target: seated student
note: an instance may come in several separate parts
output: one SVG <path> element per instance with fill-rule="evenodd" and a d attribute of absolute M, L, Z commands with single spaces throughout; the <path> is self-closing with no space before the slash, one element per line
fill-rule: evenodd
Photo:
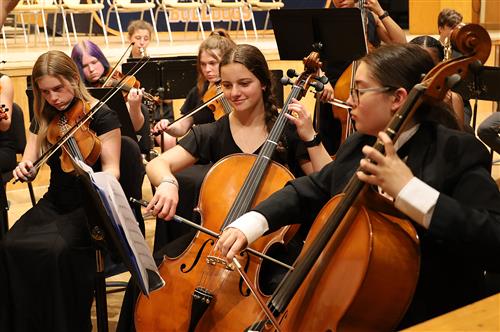
<path fill-rule="evenodd" d="M 278 115 L 272 93 L 270 73 L 264 55 L 254 46 L 242 44 L 235 47 L 224 54 L 220 63 L 221 84 L 224 95 L 231 104 L 233 111 L 214 122 L 192 127 L 191 131 L 177 145 L 149 163 L 146 170 L 151 183 L 158 188 L 147 208 L 155 215 L 168 220 L 174 216 L 178 200 L 178 184 L 174 174 L 194 164 L 200 159 L 214 163 L 230 154 L 241 153 L 257 154 L 265 141 Z M 307 149 L 301 140 L 314 142 L 315 133 L 309 116 L 302 105 L 295 100 L 289 105 L 289 109 L 296 116 L 286 115 L 297 126 L 287 126 L 284 134 L 273 156 L 274 159 L 284 165 L 288 165 L 292 172 L 296 175 L 320 170 L 331 159 L 320 142 L 311 143 Z"/>
<path fill-rule="evenodd" d="M 434 65 L 428 53 L 415 45 L 385 45 L 363 58 L 355 76 L 355 86 L 348 101 L 358 132 L 350 136 L 338 152 L 335 160 L 317 173 L 291 181 L 287 186 L 229 225 L 220 237 L 217 247 L 228 260 L 268 230 L 272 231 L 286 224 L 301 223 L 312 223 L 319 211 L 330 198 L 342 191 L 347 181 L 354 175 L 367 184 L 377 186 L 394 200 L 395 207 L 408 216 L 414 224 L 420 239 L 421 261 L 418 285 L 411 304 L 400 326 L 409 326 L 473 302 L 480 298 L 485 268 L 500 266 L 497 254 L 500 248 L 500 193 L 490 174 L 490 158 L 484 146 L 474 136 L 442 125 L 446 122 L 457 127 L 456 118 L 444 119 L 454 114 L 425 103 L 420 106 L 415 115 L 395 144 L 382 132 L 394 113 L 404 104 L 412 87 L 421 81 L 421 74 L 429 71 Z M 381 154 L 371 147 L 377 136 L 385 146 L 386 155 Z M 400 152 L 406 155 L 404 163 L 396 151 L 404 145 Z M 359 165 L 364 172 L 355 173 Z"/>
<path fill-rule="evenodd" d="M 83 81 L 86 86 L 93 87 L 101 87 L 111 70 L 110 64 L 98 46 L 89 40 L 85 40 L 80 42 L 73 47 L 71 54 L 72 59 L 76 64 Z M 146 108 L 142 103 L 142 89 L 138 89 L 132 88 L 127 95 L 126 99 L 128 110 L 133 127 L 140 138 L 139 145 L 142 153 L 148 153 L 150 148 L 149 129 L 148 113 Z"/>
<path fill-rule="evenodd" d="M 0 73 L 0 154 L 0 174 L 12 171 L 16 166 L 16 141 L 11 129 L 12 110 L 13 100 L 13 87 L 11 79 L 7 76 Z M 0 184 L 0 239 L 8 227 L 8 213 L 7 215 L 8 205 L 4 182 L 0 183 Z"/>
<path fill-rule="evenodd" d="M 419 45 L 424 49 L 428 51 L 432 58 L 435 64 L 442 62 L 444 58 L 444 48 L 439 41 L 434 38 L 430 36 L 419 36 L 412 39 L 409 43 Z M 445 102 L 447 102 L 454 111 L 457 117 L 457 119 L 461 128 L 468 131 L 473 131 L 465 120 L 464 107 L 464 103 L 462 97 L 458 94 L 450 90 L 445 98 Z"/>
<path fill-rule="evenodd" d="M 208 89 L 212 87 L 219 79 L 219 66 L 220 60 L 224 53 L 231 49 L 236 45 L 227 32 L 221 29 L 211 32 L 211 35 L 200 44 L 198 52 L 197 67 L 198 75 L 197 84 L 189 92 L 180 110 L 181 115 L 187 114 L 202 104 L 203 104 L 203 98 Z M 176 139 L 185 135 L 194 124 L 195 125 L 216 121 L 213 112 L 210 108 L 206 107 L 191 117 L 187 117 L 173 125 L 169 126 L 170 120 L 164 119 L 155 124 L 153 131 L 156 134 L 163 132 L 163 150 L 165 151 L 176 145 Z M 157 142 L 160 143 L 160 136 L 157 136 Z"/>
<path fill-rule="evenodd" d="M 149 22 L 142 20 L 134 20 L 129 23 L 128 30 L 128 38 L 130 43 L 134 43 L 131 49 L 130 53 L 129 58 L 135 59 L 139 59 L 145 56 L 149 56 L 150 55 L 147 49 L 149 45 L 151 40 L 151 36 L 153 32 L 153 26 Z M 174 119 L 173 114 L 173 108 L 171 100 L 163 100 L 162 107 L 159 112 L 159 115 L 171 121 Z"/>
<path fill-rule="evenodd" d="M 363 2 L 367 14 L 366 33 L 366 39 L 368 43 L 368 47 L 378 47 L 383 43 L 406 43 L 405 31 L 395 22 L 387 11 L 383 9 L 378 0 L 372 0 Z M 329 103 L 324 103 L 320 105 L 320 111 L 317 115 L 319 124 L 319 131 L 321 135 L 323 143 L 330 154 L 334 155 L 337 150 L 344 139 L 341 134 L 343 129 L 340 121 L 332 111 L 332 107 Z M 329 80 L 321 94 L 321 102 L 327 102 L 339 97 L 334 96 L 334 88 L 337 82 L 353 61 L 329 61 L 329 59 L 322 59 L 324 62 L 325 73 Z M 358 8 L 362 3 L 354 0 L 333 0 L 332 2 L 335 8 Z M 337 86 L 336 93 L 343 92 Z M 351 75 L 349 74 L 346 79 L 350 80 Z M 346 86 L 350 86 L 349 81 Z M 347 95 L 347 90 L 344 94 Z"/>
<path fill-rule="evenodd" d="M 147 209 L 159 217 L 168 220 L 176 213 L 178 201 L 184 197 L 178 196 L 183 186 L 175 179 L 178 172 L 194 164 L 200 159 L 215 162 L 230 154 L 239 153 L 257 154 L 265 141 L 278 115 L 272 91 L 271 75 L 265 58 L 258 48 L 250 45 L 239 45 L 224 54 L 220 62 L 220 74 L 222 87 L 225 96 L 232 106 L 234 111 L 214 122 L 193 126 L 191 130 L 178 144 L 147 164 L 147 173 L 151 183 L 158 188 Z M 317 171 L 331 159 L 320 142 L 313 139 L 315 135 L 309 115 L 301 104 L 295 101 L 288 107 L 294 115 L 286 117 L 298 126 L 286 126 L 284 133 L 273 156 L 273 160 L 290 168 L 294 174 L 305 172 Z M 130 303 L 136 303 L 132 298 L 138 293 L 130 285 L 125 297 L 119 324 L 119 331 L 129 330 L 132 323 Z M 164 253 L 174 257 L 182 251 L 192 238 L 192 232 L 179 237 L 155 253 L 157 257 Z M 301 141 L 312 141 L 307 149 Z"/>
<path fill-rule="evenodd" d="M 8 133 L 11 126 L 13 99 L 14 91 L 12 81 L 7 75 L 0 74 L 0 105 L 3 105 L 3 114 L 0 114 L 0 172 L 2 173 L 10 171 L 14 169 L 16 165 L 16 144 Z"/>
<path fill-rule="evenodd" d="M 81 183 L 77 177 L 62 170 L 60 149 L 46 162 L 50 168 L 50 183 L 47 193 L 13 225 L 0 244 L 0 293 L 2 297 L 0 304 L 0 331 L 92 331 L 90 312 L 94 294 L 96 263 L 83 202 Z M 47 135 L 51 120 L 56 116 L 73 108 L 80 100 L 93 106 L 98 102 L 89 95 L 78 73 L 78 69 L 69 56 L 62 52 L 53 50 L 41 55 L 34 64 L 32 78 L 34 97 L 34 118 L 31 125 L 23 158 L 13 172 L 14 177 L 21 181 L 32 181 L 38 174 L 32 165 L 49 146 Z M 90 119 L 89 128 L 94 131 L 101 142 L 102 148 L 99 158 L 93 168 L 119 177 L 120 142 L 120 131 L 118 117 L 105 105 Z"/>
<path fill-rule="evenodd" d="M 153 29 L 152 25 L 148 22 L 143 20 L 135 20 L 130 22 L 128 28 L 128 38 L 130 43 L 134 43 L 131 49 L 129 57 L 132 58 L 141 58 L 148 55 L 147 48 L 150 42 Z"/>

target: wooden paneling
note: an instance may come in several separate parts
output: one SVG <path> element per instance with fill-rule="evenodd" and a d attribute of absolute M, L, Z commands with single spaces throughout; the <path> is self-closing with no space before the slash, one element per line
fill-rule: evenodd
<path fill-rule="evenodd" d="M 480 12 L 481 0 L 464 0 L 460 1 L 452 0 L 409 0 L 409 16 L 410 34 L 418 35 L 431 34 L 437 34 L 437 18 L 441 10 L 445 8 L 451 8 L 456 10 L 463 15 L 463 21 L 467 23 L 480 23 Z M 499 21 L 500 9 L 499 11 L 500 3 L 498 0 L 484 0 L 486 15 L 485 23 L 494 20 Z"/>

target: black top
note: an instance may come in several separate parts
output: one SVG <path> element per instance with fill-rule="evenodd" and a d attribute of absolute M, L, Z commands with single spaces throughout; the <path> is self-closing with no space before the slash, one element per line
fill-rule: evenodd
<path fill-rule="evenodd" d="M 490 174 L 491 159 L 483 144 L 472 135 L 423 122 L 417 132 L 409 141 L 407 163 L 414 175 L 440 192 L 428 231 L 416 225 L 421 245 L 421 267 L 417 289 L 410 307 L 403 322 L 404 326 L 412 325 L 478 300 L 482 296 L 483 270 L 500 270 L 498 255 L 500 251 L 500 193 Z M 274 194 L 255 208 L 267 218 L 271 232 L 285 224 L 302 223 L 312 223 L 319 211 L 331 197 L 343 190 L 345 185 L 359 165 L 359 160 L 364 157 L 360 149 L 365 145 L 374 143 L 374 138 L 355 133 L 348 138 L 338 151 L 336 160 L 324 167 L 322 171 L 292 181 L 283 189 Z"/>
<path fill-rule="evenodd" d="M 7 148 L 15 152 L 16 148 L 15 139 L 15 135 L 11 132 L 13 131 L 7 130 L 9 131 L 0 131 L 0 149 L 5 148 Z M 1 72 L 0 74 L 0 79 L 4 76 Z"/>
<path fill-rule="evenodd" d="M 61 150 L 59 150 L 51 156 L 47 162 L 51 170 L 49 187 L 45 197 L 54 203 L 61 212 L 70 211 L 77 208 L 81 205 L 80 187 L 77 178 L 70 173 L 66 173 L 62 170 L 60 160 Z M 116 113 L 105 105 L 93 116 L 89 126 L 98 136 L 117 128 L 121 127 Z M 35 117 L 30 124 L 30 131 L 35 134 L 38 134 L 38 124 Z M 91 167 L 98 172 L 101 168 L 100 159 Z M 70 109 L 72 104 L 67 108 Z"/>
<path fill-rule="evenodd" d="M 217 121 L 211 123 L 194 126 L 188 134 L 177 143 L 193 155 L 201 160 L 214 163 L 226 156 L 231 154 L 243 152 L 235 142 L 230 131 L 230 126 L 228 114 Z M 304 174 L 301 169 L 299 163 L 300 160 L 310 160 L 307 151 L 297 134 L 295 126 L 288 124 L 285 128 L 284 133 L 272 157 L 273 160 L 288 167 L 295 176 L 300 176 Z M 258 155 L 260 147 L 253 153 Z"/>
<path fill-rule="evenodd" d="M 180 110 L 181 115 L 187 114 L 202 104 L 203 104 L 202 98 L 199 94 L 196 86 L 191 89 L 186 97 L 185 101 Z M 211 109 L 207 107 L 205 107 L 194 115 L 193 116 L 193 120 L 195 125 L 210 123 L 215 121 L 215 118 Z M 208 81 L 204 86 L 202 91 L 204 95 L 208 88 Z"/>

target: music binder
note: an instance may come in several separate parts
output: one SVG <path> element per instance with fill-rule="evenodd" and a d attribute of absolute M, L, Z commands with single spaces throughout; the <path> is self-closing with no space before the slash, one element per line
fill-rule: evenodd
<path fill-rule="evenodd" d="M 79 161 L 74 161 L 75 170 L 83 185 L 85 197 L 86 212 L 92 214 L 88 219 L 90 231 L 95 239 L 95 232 L 101 232 L 101 236 L 105 241 L 105 245 L 111 250 L 117 252 L 143 294 L 147 296 L 150 292 L 162 287 L 165 283 L 161 277 L 150 251 L 141 232 L 123 191 L 118 181 L 112 175 L 105 172 L 94 172 L 89 166 Z"/>

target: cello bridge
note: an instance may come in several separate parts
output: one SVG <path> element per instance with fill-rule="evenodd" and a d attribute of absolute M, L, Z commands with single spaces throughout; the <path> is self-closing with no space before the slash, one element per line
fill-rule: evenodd
<path fill-rule="evenodd" d="M 206 259 L 207 263 L 207 264 L 216 265 L 221 265 L 227 270 L 234 271 L 234 265 L 227 262 L 226 260 L 219 257 L 209 255 Z"/>

